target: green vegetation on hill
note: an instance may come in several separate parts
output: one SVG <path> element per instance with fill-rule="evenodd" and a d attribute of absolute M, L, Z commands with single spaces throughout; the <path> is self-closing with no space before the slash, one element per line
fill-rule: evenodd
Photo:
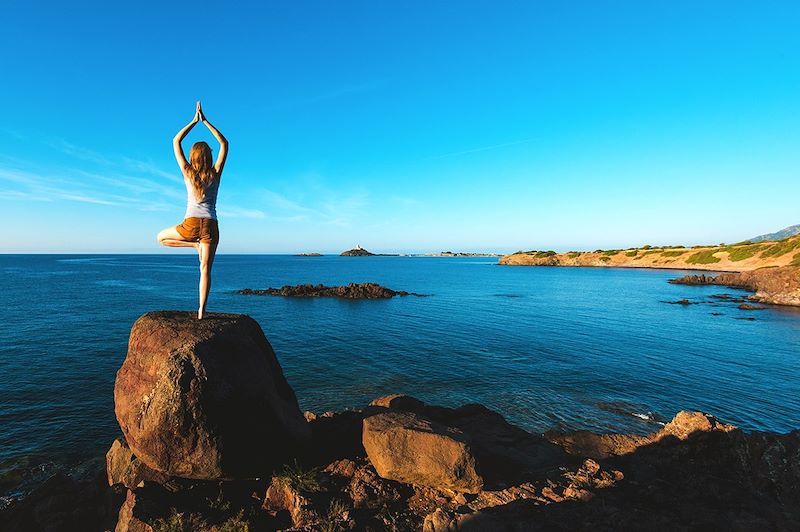
<path fill-rule="evenodd" d="M 720 251 L 727 251 L 729 254 L 728 259 L 734 262 L 744 260 L 752 257 L 764 248 L 764 246 L 759 244 L 746 244 L 744 245 L 740 245 L 728 246 Z"/>
<path fill-rule="evenodd" d="M 661 254 L 665 257 L 677 257 L 682 255 L 686 253 L 688 251 L 684 250 L 680 250 L 678 251 L 665 251 Z"/>
<path fill-rule="evenodd" d="M 792 238 L 776 242 L 760 254 L 762 258 L 771 257 L 778 257 L 790 252 L 800 247 L 800 238 Z"/>
<path fill-rule="evenodd" d="M 790 264 L 791 265 L 796 266 L 800 266 L 800 253 L 796 253 L 793 258 L 793 259 Z"/>
<path fill-rule="evenodd" d="M 576 258 L 582 254 L 583 253 L 579 252 L 572 251 L 567 253 L 567 257 L 571 259 L 572 259 Z"/>
<path fill-rule="evenodd" d="M 695 253 L 686 259 L 686 262 L 690 264 L 711 264 L 720 262 L 720 258 L 713 256 L 713 254 L 719 252 L 720 250 L 716 248 L 711 249 L 702 251 Z"/>

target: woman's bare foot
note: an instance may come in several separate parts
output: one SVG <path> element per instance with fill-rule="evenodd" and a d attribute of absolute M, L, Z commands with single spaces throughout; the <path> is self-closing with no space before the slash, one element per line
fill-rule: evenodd
<path fill-rule="evenodd" d="M 204 309 L 199 309 L 198 312 L 198 320 L 202 320 L 204 316 L 205 312 Z"/>

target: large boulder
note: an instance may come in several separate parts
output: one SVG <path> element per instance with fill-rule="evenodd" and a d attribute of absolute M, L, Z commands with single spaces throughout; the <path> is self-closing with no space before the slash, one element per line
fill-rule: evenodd
<path fill-rule="evenodd" d="M 194 479 L 228 479 L 261 476 L 307 444 L 310 437 L 308 424 L 298 406 L 294 392 L 287 382 L 273 350 L 256 321 L 245 315 L 211 313 L 201 321 L 188 312 L 164 311 L 148 313 L 139 318 L 132 328 L 127 356 L 117 375 L 114 391 L 116 416 L 128 445 L 135 456 L 151 469 L 173 476 Z"/>
<path fill-rule="evenodd" d="M 405 483 L 477 494 L 483 487 L 483 479 L 476 469 L 476 462 L 467 436 L 457 428 L 447 426 L 414 413 L 389 410 L 366 417 L 363 422 L 362 441 L 370 461 L 381 477 Z"/>

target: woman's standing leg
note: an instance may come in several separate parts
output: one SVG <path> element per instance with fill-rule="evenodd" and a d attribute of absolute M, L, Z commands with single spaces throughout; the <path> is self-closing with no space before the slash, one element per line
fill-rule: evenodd
<path fill-rule="evenodd" d="M 207 299 L 210 291 L 211 281 L 211 271 L 217 247 L 217 243 L 200 242 L 198 249 L 200 264 L 199 299 L 198 319 L 204 318 Z"/>

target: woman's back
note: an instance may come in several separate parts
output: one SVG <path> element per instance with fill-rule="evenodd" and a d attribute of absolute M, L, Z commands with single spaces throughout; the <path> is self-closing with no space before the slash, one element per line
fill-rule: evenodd
<path fill-rule="evenodd" d="M 188 177 L 184 176 L 184 181 L 187 191 L 187 208 L 184 218 L 192 218 L 190 217 L 217 219 L 216 208 L 216 204 L 220 180 L 220 176 L 216 176 L 208 186 L 204 190 L 204 195 L 202 199 L 197 199 L 195 191 L 192 182 Z"/>

